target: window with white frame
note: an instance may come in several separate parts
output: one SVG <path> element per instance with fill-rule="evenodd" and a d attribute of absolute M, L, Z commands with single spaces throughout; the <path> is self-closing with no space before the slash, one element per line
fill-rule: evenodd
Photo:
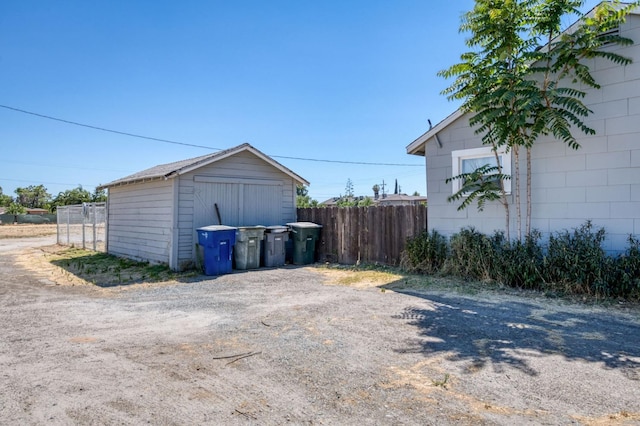
<path fill-rule="evenodd" d="M 496 155 L 491 147 L 483 147 L 481 148 L 469 149 L 452 151 L 452 176 L 457 176 L 464 173 L 470 173 L 479 168 L 487 165 L 492 166 L 497 166 Z M 503 150 L 498 150 L 497 152 L 502 170 L 502 174 L 507 175 L 511 175 L 511 153 Z M 463 182 L 459 179 L 452 180 L 452 193 L 455 194 L 460 190 Z M 511 193 L 511 179 L 504 179 L 505 193 Z"/>

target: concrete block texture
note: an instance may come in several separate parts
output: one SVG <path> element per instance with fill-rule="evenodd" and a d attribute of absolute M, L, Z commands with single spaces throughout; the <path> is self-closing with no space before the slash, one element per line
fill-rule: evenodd
<path fill-rule="evenodd" d="M 640 184 L 640 170 L 637 168 L 626 167 L 628 168 L 610 169 L 606 172 L 608 173 L 607 182 L 610 185 L 636 184 Z"/>
<path fill-rule="evenodd" d="M 578 171 L 586 169 L 586 155 L 580 150 L 576 151 L 569 151 L 566 156 L 545 159 L 546 167 L 546 172 L 555 172 Z"/>
<path fill-rule="evenodd" d="M 625 116 L 619 117 L 609 118 L 605 120 L 606 133 L 607 135 L 628 134 L 636 134 L 640 133 L 640 120 L 635 116 Z M 640 83 L 636 85 L 640 88 Z"/>
<path fill-rule="evenodd" d="M 554 172 L 550 173 L 532 174 L 532 186 L 539 188 L 551 188 L 566 187 L 566 172 Z"/>
<path fill-rule="evenodd" d="M 567 206 L 567 215 L 566 217 L 580 220 L 597 219 L 606 219 L 610 217 L 610 203 L 606 202 L 592 202 L 590 203 L 569 203 Z"/>
<path fill-rule="evenodd" d="M 624 184 L 622 185 L 616 185 L 594 186 L 589 187 L 586 191 L 586 202 L 626 202 L 630 201 L 631 193 L 630 184 Z"/>
<path fill-rule="evenodd" d="M 609 169 L 618 169 L 630 167 L 630 160 L 631 156 L 629 151 L 618 151 L 616 152 L 612 152 L 596 154 L 588 154 L 586 157 L 586 167 L 588 170 Z"/>
<path fill-rule="evenodd" d="M 571 171 L 566 173 L 566 187 L 588 187 L 606 184 L 608 174 L 606 169 L 599 169 L 597 170 Z"/>
<path fill-rule="evenodd" d="M 630 201 L 628 202 L 612 202 L 610 206 L 611 214 L 611 219 L 633 219 L 637 217 L 640 210 L 640 201 Z"/>
<path fill-rule="evenodd" d="M 640 97 L 633 97 L 628 99 L 628 107 L 629 115 L 640 115 Z M 640 85 L 640 82 L 636 83 Z"/>
<path fill-rule="evenodd" d="M 640 168 L 640 150 L 639 148 L 631 151 L 631 167 L 635 168 Z M 636 147 L 640 148 L 640 140 L 636 140 Z M 638 173 L 640 173 L 640 169 L 638 171 Z"/>
<path fill-rule="evenodd" d="M 634 202 L 636 201 L 640 201 L 640 184 L 631 184 L 630 187 L 631 194 L 630 197 L 630 201 Z M 639 219 L 640 218 L 640 214 L 638 214 Z"/>

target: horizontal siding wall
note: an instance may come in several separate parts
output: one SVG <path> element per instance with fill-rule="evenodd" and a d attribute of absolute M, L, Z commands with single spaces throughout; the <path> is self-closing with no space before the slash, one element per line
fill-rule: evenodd
<path fill-rule="evenodd" d="M 195 260 L 196 228 L 200 226 L 218 224 L 214 209 L 207 215 L 212 217 L 210 223 L 202 224 L 194 223 L 194 218 L 201 216 L 197 210 L 203 208 L 201 202 L 197 199 L 196 186 L 203 182 L 196 182 L 196 178 L 221 178 L 225 180 L 230 177 L 230 182 L 237 180 L 244 182 L 255 180 L 269 181 L 272 185 L 277 182 L 282 194 L 279 223 L 242 223 L 242 225 L 254 225 L 258 224 L 271 225 L 296 221 L 295 196 L 295 183 L 289 176 L 249 152 L 242 152 L 231 157 L 223 159 L 212 164 L 183 175 L 179 177 L 178 202 L 178 265 L 186 265 Z M 219 206 L 223 223 L 231 226 L 240 225 L 236 223 L 228 223 L 225 219 L 224 209 L 230 210 L 230 206 Z M 231 203 L 231 199 L 224 202 Z M 247 208 L 256 209 L 250 206 Z"/>
<path fill-rule="evenodd" d="M 130 258 L 155 262 L 168 263 L 170 254 L 172 210 L 173 199 L 172 190 L 172 181 L 155 181 L 109 188 L 109 211 L 108 244 L 109 253 Z"/>
<path fill-rule="evenodd" d="M 633 39 L 637 44 L 627 47 L 616 47 L 616 52 L 634 59 L 633 65 L 622 67 L 600 58 L 588 62 L 596 81 L 603 87 L 588 90 L 585 102 L 593 112 L 586 123 L 597 132 L 594 136 L 586 136 L 576 129 L 574 133 L 582 147 L 577 150 L 570 149 L 562 142 L 549 138 L 537 140 L 532 153 L 532 227 L 541 231 L 545 237 L 554 232 L 576 228 L 590 219 L 596 227 L 604 227 L 607 232 L 605 250 L 618 253 L 626 248 L 629 234 L 640 235 L 640 16 L 630 16 L 622 28 L 621 35 Z M 452 176 L 451 151 L 481 147 L 480 139 L 468 125 L 469 116 L 465 115 L 438 134 L 442 149 L 432 140 L 427 145 L 428 218 L 429 228 L 449 235 L 471 225 L 485 234 L 505 229 L 504 209 L 496 202 L 489 204 L 483 212 L 478 212 L 475 203 L 464 211 L 457 211 L 458 203 L 450 203 L 446 200 L 452 193 L 451 184 L 445 183 L 445 179 Z M 521 175 L 522 217 L 524 230 L 526 186 L 524 151 L 521 160 Z M 508 197 L 511 203 L 511 223 L 512 237 L 516 236 L 516 211 L 512 197 Z"/>

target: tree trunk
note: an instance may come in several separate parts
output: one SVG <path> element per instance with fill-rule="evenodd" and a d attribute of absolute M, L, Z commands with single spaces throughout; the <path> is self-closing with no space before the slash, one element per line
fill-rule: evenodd
<path fill-rule="evenodd" d="M 527 199 L 526 212 L 526 235 L 529 236 L 531 232 L 531 214 L 532 208 L 531 203 L 532 199 L 531 176 L 531 147 L 527 147 L 526 156 L 526 169 L 527 176 L 526 185 L 526 195 Z"/>
<path fill-rule="evenodd" d="M 510 245 L 510 212 L 509 205 L 506 193 L 504 186 L 504 181 L 502 180 L 500 181 L 501 195 L 501 202 L 505 210 L 505 218 L 506 222 L 505 226 L 505 230 L 507 241 Z M 502 174 L 503 172 L 502 166 L 500 162 L 500 157 L 497 148 L 494 144 L 493 151 L 495 156 L 499 174 Z"/>
<path fill-rule="evenodd" d="M 516 207 L 517 221 L 517 232 L 518 238 L 521 242 L 522 240 L 521 208 L 520 186 L 519 183 L 520 170 L 519 159 L 519 147 L 516 145 L 512 147 L 513 152 L 515 161 L 514 172 L 512 175 L 512 191 L 514 194 L 514 199 Z"/>

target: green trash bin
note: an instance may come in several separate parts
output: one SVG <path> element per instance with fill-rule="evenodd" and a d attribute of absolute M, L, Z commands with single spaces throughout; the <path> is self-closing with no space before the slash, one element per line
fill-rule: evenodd
<path fill-rule="evenodd" d="M 320 238 L 320 233 L 322 226 L 311 222 L 296 222 L 292 223 L 287 223 L 291 230 L 291 238 L 293 241 L 293 264 L 300 265 L 310 264 L 315 262 L 316 246 Z"/>
<path fill-rule="evenodd" d="M 260 264 L 261 242 L 264 237 L 265 226 L 239 226 L 236 231 L 236 244 L 234 250 L 234 256 L 236 269 L 243 270 L 259 268 Z"/>

